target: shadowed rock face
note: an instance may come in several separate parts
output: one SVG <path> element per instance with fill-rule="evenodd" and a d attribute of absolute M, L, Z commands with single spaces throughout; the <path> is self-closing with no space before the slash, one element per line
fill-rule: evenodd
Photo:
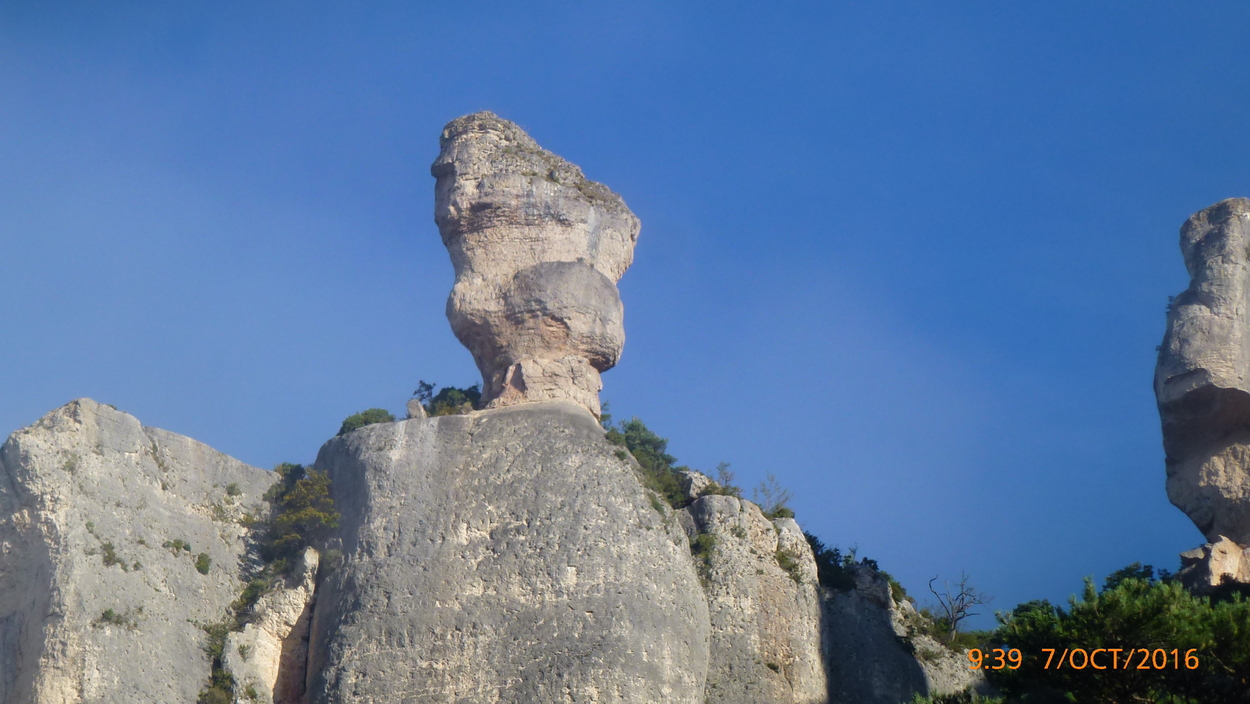
<path fill-rule="evenodd" d="M 454 266 L 456 278 L 446 312 L 456 337 L 471 351 L 483 378 L 483 405 L 497 407 L 532 401 L 569 399 L 599 415 L 600 374 L 616 364 L 624 344 L 623 308 L 615 285 L 630 264 L 641 224 L 618 196 L 603 185 L 587 180 L 578 167 L 543 149 L 519 127 L 486 111 L 456 119 L 446 126 L 440 140 L 441 152 L 430 170 L 436 179 L 435 219 Z"/>
<path fill-rule="evenodd" d="M 1161 418 L 1167 469 L 1167 489 L 1170 500 L 1185 512 L 1213 544 L 1223 535 L 1242 545 L 1250 544 L 1250 311 L 1246 306 L 1250 287 L 1250 199 L 1227 199 L 1193 215 L 1181 228 L 1181 248 L 1191 280 L 1190 286 L 1173 300 L 1169 310 L 1167 330 L 1159 356 L 1154 385 Z"/>

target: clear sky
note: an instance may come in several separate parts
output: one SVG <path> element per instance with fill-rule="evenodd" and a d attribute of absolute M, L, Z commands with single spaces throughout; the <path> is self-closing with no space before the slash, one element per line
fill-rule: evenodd
<path fill-rule="evenodd" d="M 468 386 L 478 373 L 442 316 L 453 273 L 432 219 L 432 162 L 442 124 L 463 113 L 492 109 L 621 194 L 643 223 L 635 264 L 621 282 L 628 338 L 622 362 L 603 379 L 614 414 L 644 418 L 681 461 L 705 470 L 727 460 L 749 488 L 770 471 L 794 491 L 798 521 L 833 545 L 856 546 L 922 597 L 929 577 L 967 571 L 1000 610 L 1032 598 L 1063 600 L 1082 583 L 1136 560 L 1174 568 L 1177 553 L 1203 541 L 1188 519 L 1168 503 L 1151 377 L 1168 297 L 1187 286 L 1176 231 L 1189 214 L 1226 197 L 1250 195 L 1247 3 L 874 2 L 3 3 L 0 22 L 0 431 L 16 430 L 75 397 L 90 396 L 259 466 L 310 461 L 346 415 L 376 405 L 399 413 L 420 379 Z"/>

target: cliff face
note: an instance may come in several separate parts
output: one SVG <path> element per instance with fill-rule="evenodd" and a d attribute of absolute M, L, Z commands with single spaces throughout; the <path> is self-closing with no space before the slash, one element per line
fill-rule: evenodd
<path fill-rule="evenodd" d="M 726 704 L 746 704 L 765 701 L 779 704 L 825 702 L 827 687 L 820 651 L 820 605 L 815 562 L 810 548 L 793 518 L 767 519 L 756 504 L 730 496 L 710 495 L 697 498 L 680 516 L 697 548 L 695 563 L 700 571 L 711 620 L 710 662 L 705 701 Z"/>
<path fill-rule="evenodd" d="M 48 414 L 33 425 L 13 434 L 0 450 L 0 703 L 13 704 L 80 702 L 193 702 L 210 674 L 204 634 L 196 624 L 217 622 L 240 591 L 240 562 L 244 555 L 246 532 L 237 519 L 261 506 L 261 497 L 272 481 L 270 473 L 241 463 L 188 438 L 141 425 L 134 417 L 83 398 Z"/>
<path fill-rule="evenodd" d="M 673 517 L 655 510 L 628 463 L 616 457 L 591 413 L 570 402 L 548 402 L 477 413 L 371 426 L 331 441 L 321 450 L 315 467 L 330 472 L 335 502 L 344 517 L 340 536 L 345 564 L 321 585 L 314 617 L 311 691 L 315 702 L 700 702 L 707 668 L 708 615 L 684 536 Z"/>
<path fill-rule="evenodd" d="M 752 501 L 709 493 L 716 485 L 695 471 L 685 473 L 688 507 L 676 511 L 643 484 L 633 455 L 608 442 L 598 422 L 600 375 L 618 360 L 624 340 L 621 303 L 615 284 L 631 261 L 639 223 L 615 194 L 538 145 L 513 124 L 483 112 L 448 124 L 435 165 L 437 222 L 457 273 L 447 317 L 483 372 L 485 409 L 432 418 L 410 403 L 408 421 L 370 425 L 326 442 L 312 470 L 325 471 L 340 521 L 323 554 L 309 547 L 292 570 L 243 600 L 245 581 L 261 569 L 253 529 L 271 509 L 261 498 L 277 478 L 181 436 L 146 427 L 130 416 L 88 400 L 75 401 L 11 436 L 0 456 L 0 704 L 195 702 L 213 676 L 210 701 L 240 704 L 551 703 L 892 704 L 920 693 L 958 690 L 967 671 L 946 667 L 958 657 L 903 630 L 905 605 L 894 604 L 883 581 L 868 575 L 849 592 L 831 593 L 819 586 L 813 554 L 794 519 L 769 519 Z"/>
<path fill-rule="evenodd" d="M 1189 516 L 1212 545 L 1184 557 L 1192 576 L 1206 572 L 1199 580 L 1217 584 L 1224 573 L 1235 574 L 1241 569 L 1226 558 L 1250 544 L 1250 310 L 1247 306 L 1250 287 L 1250 200 L 1239 198 L 1222 201 L 1191 216 L 1181 228 L 1181 249 L 1191 281 L 1189 287 L 1174 298 L 1169 307 L 1166 333 L 1160 349 L 1154 384 L 1162 425 L 1167 474 L 1168 498 Z M 1230 550 L 1225 541 L 1241 547 Z"/>

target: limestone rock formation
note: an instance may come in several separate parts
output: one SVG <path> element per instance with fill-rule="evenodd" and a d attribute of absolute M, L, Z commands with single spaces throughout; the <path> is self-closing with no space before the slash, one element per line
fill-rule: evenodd
<path fill-rule="evenodd" d="M 702 703 L 707 663 L 708 615 L 684 534 L 671 513 L 657 512 L 628 462 L 617 458 L 591 413 L 572 402 L 559 401 L 369 426 L 327 442 L 313 468 L 329 472 L 335 505 L 343 516 L 339 536 L 344 564 L 319 584 L 313 623 L 310 696 L 313 703 L 426 702 L 498 703 L 561 702 Z"/>
<path fill-rule="evenodd" d="M 237 519 L 261 506 L 261 498 L 273 480 L 271 473 L 244 464 L 188 438 L 141 425 L 134 417 L 85 398 L 49 413 L 34 424 L 11 435 L 0 452 L 0 704 L 37 704 L 143 702 L 193 702 L 208 679 L 211 664 L 203 649 L 205 635 L 197 625 L 219 621 L 242 587 L 239 576 L 246 532 Z"/>
<path fill-rule="evenodd" d="M 442 131 L 440 154 L 430 169 L 436 178 L 435 219 L 454 266 L 456 280 L 447 305 L 447 314 L 457 338 L 471 351 L 483 378 L 483 406 L 496 407 L 531 401 L 569 399 L 599 414 L 600 374 L 616 364 L 624 344 L 623 308 L 615 285 L 631 262 L 640 224 L 621 198 L 603 185 L 586 179 L 578 167 L 543 149 L 519 127 L 486 111 L 455 119 Z"/>
<path fill-rule="evenodd" d="M 826 589 L 822 594 L 822 648 L 829 681 L 829 704 L 893 704 L 909 701 L 913 695 L 945 695 L 969 691 L 987 694 L 983 673 L 969 669 L 964 653 L 956 653 L 926 635 L 917 633 L 918 622 L 923 618 L 906 599 L 895 601 L 886 577 L 876 570 L 853 564 L 854 586 L 844 591 Z"/>
<path fill-rule="evenodd" d="M 320 554 L 311 547 L 306 549 L 296 568 L 281 587 L 261 596 L 249 615 L 249 620 L 241 631 L 228 633 L 224 650 L 224 668 L 234 679 L 237 702 L 256 702 L 260 704 L 301 704 L 306 701 L 308 642 Z"/>
<path fill-rule="evenodd" d="M 1239 198 L 1222 201 L 1191 216 L 1181 228 L 1181 249 L 1191 281 L 1187 289 L 1172 300 L 1168 312 L 1167 329 L 1159 355 L 1154 384 L 1162 424 L 1169 499 L 1192 519 L 1209 541 L 1206 557 L 1223 554 L 1226 541 L 1243 547 L 1250 544 L 1250 307 L 1250 200 Z M 1203 569 L 1212 574 L 1225 572 L 1222 565 L 1209 565 Z M 1196 566 L 1192 558 L 1187 565 L 1192 575 Z"/>
<path fill-rule="evenodd" d="M 703 495 L 682 512 L 682 522 L 700 550 L 698 556 L 711 623 L 706 701 L 710 704 L 813 704 L 826 702 L 827 686 L 821 653 L 820 590 L 812 551 L 796 522 L 789 517 L 770 521 L 754 503 L 728 495 Z M 691 476 L 692 483 L 708 485 Z"/>
<path fill-rule="evenodd" d="M 1162 422 L 1167 466 L 1169 499 L 1187 514 L 1213 544 L 1223 535 L 1240 544 L 1250 544 L 1250 378 L 1250 311 L 1247 307 L 1250 284 L 1250 199 L 1228 199 L 1195 214 L 1181 227 L 1181 247 L 1191 286 L 1173 299 L 1155 377 L 1155 390 Z"/>

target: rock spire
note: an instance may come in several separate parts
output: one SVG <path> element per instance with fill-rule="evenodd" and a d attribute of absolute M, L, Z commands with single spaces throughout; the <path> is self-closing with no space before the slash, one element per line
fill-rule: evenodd
<path fill-rule="evenodd" d="M 1161 419 L 1167 471 L 1167 488 L 1169 499 L 1189 516 L 1211 544 L 1221 545 L 1231 541 L 1241 546 L 1250 545 L 1250 310 L 1247 298 L 1250 293 L 1250 199 L 1238 198 L 1222 201 L 1191 216 L 1181 228 L 1181 248 L 1191 285 L 1169 304 L 1166 335 L 1160 348 L 1154 384 Z M 1193 550 L 1186 567 L 1201 571 L 1201 567 Z"/>
<path fill-rule="evenodd" d="M 458 339 L 470 350 L 483 377 L 482 405 L 491 408 L 533 401 L 569 399 L 599 415 L 600 374 L 616 364 L 624 344 L 623 311 L 616 284 L 631 263 L 640 223 L 620 197 L 603 185 L 586 179 L 578 167 L 543 149 L 519 127 L 486 111 L 450 121 L 440 137 L 441 152 L 430 169 L 436 180 L 435 219 L 452 260 L 456 279 L 447 304 L 447 316 Z"/>

